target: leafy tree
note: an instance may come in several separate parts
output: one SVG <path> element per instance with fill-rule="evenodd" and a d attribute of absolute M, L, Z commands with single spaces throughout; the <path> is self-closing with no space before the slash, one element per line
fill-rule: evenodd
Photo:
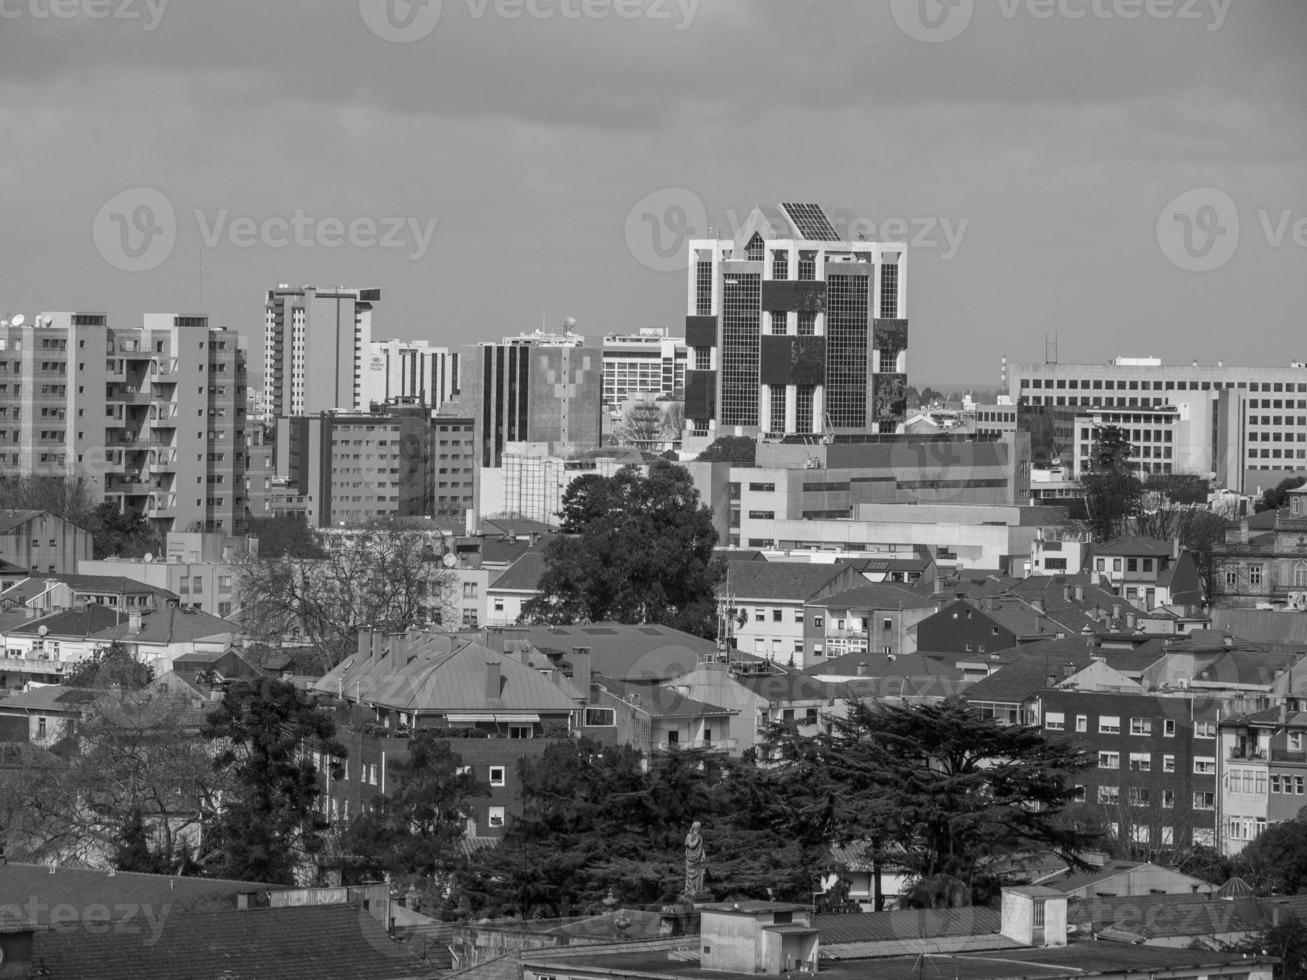
<path fill-rule="evenodd" d="M 237 560 L 237 595 L 247 633 L 257 641 L 275 643 L 287 637 L 305 639 L 319 650 L 327 668 L 333 666 L 354 650 L 359 627 L 371 627 L 383 631 L 400 631 L 422 622 L 442 622 L 452 607 L 452 592 L 456 577 L 443 567 L 425 535 L 392 523 L 384 523 L 333 539 L 320 558 L 304 558 L 289 554 L 277 557 L 246 555 Z"/>
<path fill-rule="evenodd" d="M 1123 429 L 1112 426 L 1104 426 L 1099 431 L 1093 447 L 1088 470 L 1080 479 L 1084 490 L 1090 527 L 1099 541 L 1109 541 L 1123 534 L 1128 525 L 1128 521 L 1139 513 L 1143 486 L 1129 464 L 1134 451 Z"/>
<path fill-rule="evenodd" d="M 91 860 L 106 851 L 121 851 L 133 862 L 143 861 L 141 846 L 150 850 L 150 860 L 172 873 L 188 865 L 187 841 L 197 836 L 202 824 L 215 813 L 225 782 L 215 776 L 207 744 L 198 735 L 202 715 L 185 700 L 156 690 L 105 693 L 88 706 L 76 729 L 28 767 L 4 795 L 21 804 L 8 818 L 28 859 Z"/>
<path fill-rule="evenodd" d="M 1217 575 L 1216 547 L 1224 543 L 1228 520 L 1203 505 L 1173 504 L 1140 514 L 1136 520 L 1136 526 L 1140 534 L 1164 540 L 1178 538 L 1182 546 L 1190 552 L 1202 581 L 1204 594 L 1210 603 L 1220 594 L 1220 584 Z"/>
<path fill-rule="evenodd" d="M 676 445 L 680 445 L 683 437 L 685 426 L 684 401 L 677 400 L 665 403 L 663 414 L 663 426 L 662 433 L 665 439 Z"/>
<path fill-rule="evenodd" d="M 1278 510 L 1288 505 L 1288 491 L 1300 488 L 1307 483 L 1307 476 L 1288 477 L 1273 488 L 1263 492 L 1260 498 L 1255 504 L 1255 512 L 1259 513 L 1268 510 Z"/>
<path fill-rule="evenodd" d="M 93 512 L 96 508 L 95 497 L 90 487 L 83 478 L 70 478 L 63 476 L 25 476 L 8 475 L 0 477 L 0 509 L 35 510 L 47 511 L 89 531 Z"/>
<path fill-rule="evenodd" d="M 1252 936 L 1236 946 L 1236 951 L 1252 955 L 1273 956 L 1279 959 L 1273 970 L 1274 980 L 1307 980 L 1307 926 L 1296 914 L 1290 913 L 1286 919 L 1258 935 Z"/>
<path fill-rule="evenodd" d="M 343 850 L 351 856 L 350 871 L 356 876 L 419 874 L 430 877 L 452 869 L 467 819 L 472 813 L 467 801 L 473 796 L 488 796 L 488 789 L 469 773 L 459 773 L 462 759 L 450 749 L 449 741 L 420 735 L 411 740 L 408 755 L 390 768 L 398 787 L 391 793 L 381 797 L 353 820 L 341 839 Z"/>
<path fill-rule="evenodd" d="M 1307 892 L 1307 816 L 1301 811 L 1293 820 L 1272 824 L 1254 841 L 1250 843 L 1234 858 L 1231 869 L 1234 874 L 1243 878 L 1261 895 L 1292 895 Z"/>
<path fill-rule="evenodd" d="M 315 559 L 323 558 L 325 554 L 317 537 L 306 521 L 292 517 L 274 517 L 270 518 L 252 518 L 247 521 L 248 533 L 258 538 L 259 557 L 267 560 L 284 558 Z"/>
<path fill-rule="evenodd" d="M 341 759 L 347 751 L 335 738 L 335 722 L 290 684 L 266 679 L 230 685 L 218 707 L 207 717 L 203 734 L 224 746 L 214 757 L 214 770 L 232 782 L 205 841 L 212 841 L 202 863 L 217 877 L 292 885 L 299 869 L 322 850 L 325 825 L 316 810 L 321 787 L 308 749 Z"/>
<path fill-rule="evenodd" d="M 1163 504 L 1187 506 L 1206 505 L 1209 492 L 1209 482 L 1207 478 L 1191 473 L 1167 473 L 1165 474 L 1151 474 L 1144 480 L 1142 489 L 1145 495 L 1156 497 Z"/>
<path fill-rule="evenodd" d="M 651 448 L 664 440 L 665 421 L 662 409 L 653 400 L 640 400 L 632 403 L 626 410 L 617 430 L 617 435 L 622 442 L 641 448 Z"/>
<path fill-rule="evenodd" d="M 63 677 L 63 684 L 72 687 L 105 690 L 116 687 L 124 691 L 139 691 L 153 683 L 155 672 L 152 666 L 137 660 L 123 643 L 115 642 L 108 646 L 95 651 L 91 656 L 73 664 Z"/>
<path fill-rule="evenodd" d="M 107 502 L 99 505 L 92 512 L 86 527 L 91 531 L 94 542 L 94 554 L 96 558 L 114 557 L 139 558 L 148 553 L 156 554 L 162 551 L 163 541 L 148 519 L 141 514 L 120 511 L 116 505 Z"/>
<path fill-rule="evenodd" d="M 768 748 L 807 790 L 807 820 L 821 825 L 833 840 L 868 840 L 874 858 L 903 867 L 929 889 L 961 881 L 967 898 L 986 886 L 983 865 L 989 857 L 1029 848 L 1050 849 L 1077 863 L 1077 853 L 1094 839 L 1090 833 L 1059 818 L 1075 794 L 1067 778 L 1090 764 L 1088 754 L 1066 741 L 1050 739 L 1038 728 L 1000 725 L 956 698 L 937 704 L 903 707 L 850 702 L 847 717 L 834 719 L 830 733 L 799 735 L 784 727 L 769 731 Z"/>
<path fill-rule="evenodd" d="M 729 462 L 750 466 L 754 465 L 756 457 L 756 441 L 747 437 L 733 436 L 724 436 L 718 438 L 696 457 L 697 462 Z"/>
<path fill-rule="evenodd" d="M 611 477 L 577 480 L 563 501 L 562 523 L 571 532 L 549 543 L 544 553 L 546 567 L 537 596 L 524 606 L 523 615 L 526 622 L 562 624 L 588 622 L 659 623 L 705 636 L 715 633 L 715 589 L 724 569 L 712 554 L 717 537 L 709 510 L 699 503 L 698 493 L 686 469 L 657 459 L 644 477 L 629 467 Z"/>

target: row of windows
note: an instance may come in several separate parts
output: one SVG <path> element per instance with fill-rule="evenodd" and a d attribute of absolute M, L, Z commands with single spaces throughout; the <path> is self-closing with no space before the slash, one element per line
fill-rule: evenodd
<path fill-rule="evenodd" d="M 1132 717 L 1128 719 L 1128 731 L 1130 735 L 1146 737 L 1154 735 L 1154 720 L 1149 717 Z M 1121 716 L 1099 715 L 1097 733 L 1104 734 L 1120 734 L 1122 729 Z M 1216 735 L 1216 723 L 1212 721 L 1194 721 L 1193 726 L 1193 737 L 1197 739 L 1214 739 Z M 1054 731 L 1066 731 L 1066 714 L 1062 712 L 1047 711 L 1044 717 L 1045 728 Z M 1075 716 L 1075 731 L 1079 733 L 1089 732 L 1089 715 L 1079 714 Z M 1162 719 L 1162 736 L 1167 737 L 1176 737 L 1176 721 L 1172 719 Z"/>
<path fill-rule="evenodd" d="M 1141 772 L 1152 772 L 1152 753 L 1128 753 L 1127 767 L 1130 771 Z M 1121 769 L 1121 752 L 1107 750 L 1098 752 L 1098 769 Z M 1193 757 L 1193 771 L 1194 775 L 1216 775 L 1216 761 L 1214 757 Z M 1172 754 L 1163 754 L 1160 771 L 1164 773 L 1176 773 L 1176 756 Z"/>
<path fill-rule="evenodd" d="M 1280 393 L 1289 392 L 1307 393 L 1307 383 L 1284 383 L 1280 382 L 1188 381 L 1160 380 L 1092 379 L 1032 378 L 1026 380 L 1031 389 L 1127 390 L 1131 391 L 1146 390 L 1161 391 L 1231 389 Z"/>

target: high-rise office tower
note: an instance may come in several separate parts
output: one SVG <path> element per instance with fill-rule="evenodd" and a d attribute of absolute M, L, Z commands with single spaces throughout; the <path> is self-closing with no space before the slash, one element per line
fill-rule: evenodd
<path fill-rule="evenodd" d="M 600 446 L 601 432 L 603 351 L 597 347 L 585 346 L 584 338 L 571 333 L 562 335 L 530 334 L 463 348 L 460 360 L 459 412 L 475 419 L 480 467 L 499 467 L 504 445 L 509 442 L 543 442 L 592 448 Z"/>
<path fill-rule="evenodd" d="M 433 346 L 425 341 L 375 340 L 369 345 L 363 377 L 363 406 L 400 399 L 437 409 L 453 397 L 457 389 L 459 354 L 446 347 Z"/>
<path fill-rule="evenodd" d="M 293 287 L 283 284 L 267 293 L 265 309 L 264 355 L 265 422 L 279 416 L 312 414 L 332 409 L 367 410 L 363 392 L 364 362 L 371 340 L 373 307 L 380 302 L 380 289 Z"/>
<path fill-rule="evenodd" d="M 779 437 L 791 435 L 894 432 L 905 413 L 907 331 L 906 244 L 848 240 L 849 216 L 814 205 L 792 203 L 755 208 L 734 239 L 690 241 L 686 342 L 692 353 L 686 383 L 687 448 L 723 435 Z"/>
<path fill-rule="evenodd" d="M 26 476 L 58 476 L 83 479 L 96 496 L 126 513 L 145 515 L 160 532 L 195 529 L 241 533 L 245 525 L 246 356 L 241 335 L 226 328 L 211 328 L 205 315 L 146 314 L 142 327 L 112 328 L 103 313 L 45 313 L 30 320 L 20 315 L 0 323 L 0 469 Z"/>

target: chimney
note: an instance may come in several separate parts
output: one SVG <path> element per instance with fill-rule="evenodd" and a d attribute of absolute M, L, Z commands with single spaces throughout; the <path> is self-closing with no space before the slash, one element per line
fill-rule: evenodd
<path fill-rule="evenodd" d="M 1120 603 L 1113 603 L 1111 617 L 1115 621 L 1120 619 L 1122 614 L 1122 608 Z"/>
<path fill-rule="evenodd" d="M 468 508 L 465 512 L 465 535 L 469 537 L 475 536 L 476 532 L 476 517 L 475 510 Z"/>
<path fill-rule="evenodd" d="M 238 891 L 236 894 L 237 910 L 242 911 L 247 911 L 254 906 L 254 900 L 256 893 L 253 891 Z"/>
<path fill-rule="evenodd" d="M 1069 678 L 1075 673 L 1075 666 L 1073 662 L 1067 662 L 1062 667 L 1062 675 L 1064 679 Z"/>
<path fill-rule="evenodd" d="M 1085 599 L 1084 586 L 1077 584 L 1074 588 L 1074 595 L 1076 603 L 1083 603 Z"/>
<path fill-rule="evenodd" d="M 502 676 L 502 663 L 498 660 L 487 660 L 486 665 L 486 680 L 485 695 L 488 699 L 497 700 L 501 698 Z"/>
<path fill-rule="evenodd" d="M 1043 634 L 1045 627 L 1045 618 L 1041 615 L 1037 615 L 1035 618 L 1035 634 Z"/>
<path fill-rule="evenodd" d="M 1071 585 L 1063 585 L 1063 597 L 1064 601 L 1070 601 L 1072 596 Z"/>
<path fill-rule="evenodd" d="M 1137 616 L 1135 612 L 1131 612 L 1126 615 L 1126 632 L 1132 633 L 1135 631 L 1137 624 Z"/>
<path fill-rule="evenodd" d="M 1239 543 L 1245 545 L 1249 544 L 1250 540 L 1250 530 L 1247 518 L 1241 520 L 1239 532 Z"/>
<path fill-rule="evenodd" d="M 406 656 L 407 638 L 404 632 L 395 632 L 387 635 L 385 639 L 386 648 L 391 659 L 392 669 L 397 669 L 407 663 Z"/>
<path fill-rule="evenodd" d="M 1172 558 L 1178 560 L 1180 555 L 1181 547 L 1180 538 L 1177 536 L 1172 538 Z"/>
<path fill-rule="evenodd" d="M 856 669 L 856 675 L 860 677 L 867 677 L 868 665 L 865 661 L 863 662 L 859 662 Z"/>
<path fill-rule="evenodd" d="M 1280 706 L 1279 715 L 1279 720 L 1281 724 L 1286 724 L 1288 717 L 1288 707 L 1287 702 L 1282 702 Z M 0 861 L 2 861 L 2 857 L 0 857 Z"/>
<path fill-rule="evenodd" d="M 937 573 L 934 582 L 933 590 L 935 597 L 943 594 L 945 590 L 945 583 L 944 578 Z"/>
<path fill-rule="evenodd" d="M 373 652 L 372 647 L 371 630 L 362 627 L 358 632 L 356 647 L 356 655 L 360 660 L 371 659 Z"/>
<path fill-rule="evenodd" d="M 581 693 L 583 698 L 589 703 L 592 681 L 591 654 L 590 647 L 574 647 L 571 654 L 572 674 L 572 681 L 574 685 Z"/>
<path fill-rule="evenodd" d="M 142 619 L 140 611 L 130 611 L 128 618 L 128 635 L 140 634 L 142 625 Z"/>
<path fill-rule="evenodd" d="M 1037 613 L 1043 614 L 1045 611 L 1045 605 L 1043 597 L 1036 597 L 1031 600 L 1032 606 Z"/>

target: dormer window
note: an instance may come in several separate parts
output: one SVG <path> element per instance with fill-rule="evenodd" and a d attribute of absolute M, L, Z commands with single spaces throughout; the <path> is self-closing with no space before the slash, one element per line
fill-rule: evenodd
<path fill-rule="evenodd" d="M 765 243 L 759 234 L 755 233 L 749 242 L 746 247 L 746 259 L 749 261 L 763 261 L 765 257 Z"/>

